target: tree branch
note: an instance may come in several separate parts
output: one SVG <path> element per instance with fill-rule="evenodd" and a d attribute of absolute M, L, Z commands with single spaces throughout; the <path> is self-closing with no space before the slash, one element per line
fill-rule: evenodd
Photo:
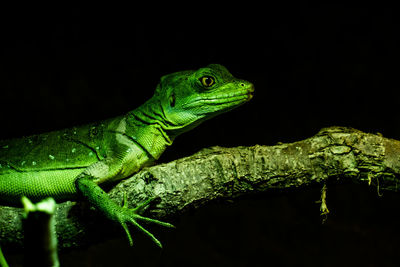
<path fill-rule="evenodd" d="M 190 208 L 196 208 L 215 199 L 229 199 L 242 195 L 274 189 L 285 189 L 318 183 L 323 184 L 330 178 L 373 184 L 383 190 L 398 190 L 398 185 L 400 170 L 400 141 L 385 138 L 378 134 L 365 133 L 351 128 L 339 127 L 331 127 L 323 129 L 313 137 L 297 142 L 272 146 L 261 146 L 228 148 L 216 147 L 205 149 L 191 156 L 168 163 L 146 168 L 115 186 L 108 194 L 116 201 L 121 202 L 125 192 L 128 196 L 128 202 L 131 207 L 149 197 L 158 196 L 160 200 L 149 208 L 150 216 L 157 218 L 176 215 Z M 98 237 L 106 238 L 117 231 L 123 236 L 123 231 L 106 220 L 82 203 L 65 202 L 60 204 L 56 213 L 57 229 L 60 247 L 78 247 L 99 239 Z M 3 243 L 20 244 L 22 239 L 20 216 L 20 209 L 0 206 L 0 239 Z"/>

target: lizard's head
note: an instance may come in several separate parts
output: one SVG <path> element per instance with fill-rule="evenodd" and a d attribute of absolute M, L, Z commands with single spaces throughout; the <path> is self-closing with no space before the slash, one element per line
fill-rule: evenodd
<path fill-rule="evenodd" d="M 247 81 L 238 79 L 232 76 L 226 68 L 217 64 L 211 64 L 204 68 L 201 68 L 195 71 L 185 71 L 173 73 L 162 77 L 160 82 L 156 90 L 155 96 L 160 102 L 165 121 L 166 130 L 171 130 L 178 133 L 192 128 L 201 122 L 214 116 L 232 109 L 248 101 L 252 98 L 254 90 L 253 84 Z"/>

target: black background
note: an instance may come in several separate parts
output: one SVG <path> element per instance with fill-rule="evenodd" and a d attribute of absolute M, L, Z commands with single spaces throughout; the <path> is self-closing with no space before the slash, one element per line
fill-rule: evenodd
<path fill-rule="evenodd" d="M 337 125 L 353 127 L 366 132 L 380 132 L 386 137 L 400 139 L 398 112 L 399 30 L 392 8 L 375 6 L 350 7 L 346 5 L 295 5 L 289 2 L 256 6 L 241 3 L 218 7 L 210 3 L 198 2 L 191 5 L 163 6 L 159 4 L 120 6 L 35 6 L 5 7 L 1 9 L 0 98 L 1 138 L 18 137 L 73 126 L 122 114 L 138 106 L 151 96 L 161 76 L 176 71 L 199 68 L 211 63 L 222 63 L 236 76 L 253 82 L 257 91 L 251 102 L 233 111 L 215 118 L 178 138 L 173 146 L 159 160 L 164 162 L 189 155 L 208 146 L 273 145 L 279 142 L 292 142 L 312 136 L 322 127 Z M 328 206 L 331 212 L 325 224 L 321 224 L 319 205 L 314 202 L 320 198 L 319 187 L 305 188 L 289 192 L 272 192 L 227 203 L 215 203 L 170 220 L 178 227 L 172 231 L 149 226 L 166 247 L 161 251 L 139 233 L 135 232 L 135 247 L 130 249 L 123 233 L 115 239 L 86 249 L 63 252 L 60 256 L 64 266 L 247 266 L 251 265 L 290 266 L 396 266 L 398 261 L 398 205 L 400 198 L 396 193 L 386 192 L 379 198 L 375 187 L 348 184 L 328 186 Z M 20 262 L 19 254 L 8 253 L 11 263 Z"/>

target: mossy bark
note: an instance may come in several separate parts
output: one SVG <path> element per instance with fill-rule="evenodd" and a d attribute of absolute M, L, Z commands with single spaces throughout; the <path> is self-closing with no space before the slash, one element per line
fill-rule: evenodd
<path fill-rule="evenodd" d="M 366 183 L 378 186 L 380 190 L 398 190 L 400 170 L 400 141 L 385 138 L 378 134 L 365 133 L 352 128 L 338 127 L 331 127 L 323 129 L 313 137 L 297 142 L 272 146 L 261 146 L 228 148 L 216 147 L 205 149 L 191 156 L 168 163 L 146 168 L 128 179 L 122 181 L 108 193 L 115 201 L 122 202 L 123 194 L 127 193 L 129 205 L 133 207 L 138 203 L 150 197 L 159 197 L 147 211 L 148 215 L 159 219 L 176 215 L 190 208 L 195 208 L 215 199 L 231 199 L 241 195 L 275 189 L 286 189 L 320 183 L 325 184 L 328 179 Z M 56 216 L 60 247 L 78 247 L 109 236 L 117 230 L 123 236 L 123 231 L 116 225 L 112 224 L 82 203 L 65 202 L 58 205 Z M 20 219 L 21 209 L 0 206 L 0 239 L 3 244 L 21 245 L 22 236 Z"/>

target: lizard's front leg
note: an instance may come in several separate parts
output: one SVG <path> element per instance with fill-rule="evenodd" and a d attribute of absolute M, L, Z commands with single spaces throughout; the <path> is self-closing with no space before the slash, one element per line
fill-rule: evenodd
<path fill-rule="evenodd" d="M 83 173 L 77 178 L 75 183 L 79 194 L 89 201 L 89 203 L 95 207 L 104 214 L 108 218 L 121 224 L 125 231 L 129 240 L 130 245 L 134 244 L 128 228 L 127 223 L 131 223 L 147 235 L 160 247 L 162 246 L 159 240 L 157 240 L 155 236 L 141 226 L 138 222 L 139 220 L 158 224 L 166 227 L 175 228 L 172 224 L 141 216 L 140 214 L 141 210 L 149 204 L 152 199 L 150 199 L 138 204 L 136 208 L 130 209 L 127 207 L 126 196 L 124 196 L 124 204 L 120 206 L 112 200 L 110 198 L 107 193 L 98 186 L 90 175 Z"/>

